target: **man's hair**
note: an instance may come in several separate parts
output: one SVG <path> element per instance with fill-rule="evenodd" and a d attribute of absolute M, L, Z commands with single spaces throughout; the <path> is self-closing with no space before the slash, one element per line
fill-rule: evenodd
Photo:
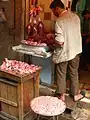
<path fill-rule="evenodd" d="M 51 4 L 50 5 L 50 9 L 57 8 L 55 7 L 59 7 L 63 9 L 65 8 L 65 7 L 61 0 L 53 0 Z"/>

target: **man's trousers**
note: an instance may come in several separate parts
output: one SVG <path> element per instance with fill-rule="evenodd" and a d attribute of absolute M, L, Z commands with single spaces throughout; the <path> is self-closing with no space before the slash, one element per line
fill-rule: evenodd
<path fill-rule="evenodd" d="M 78 94 L 79 90 L 79 84 L 78 71 L 79 65 L 80 55 L 77 55 L 75 58 L 69 61 L 60 63 L 58 64 L 56 64 L 56 72 L 57 86 L 57 91 L 55 91 L 61 94 L 66 93 L 66 80 L 67 68 L 68 70 L 68 71 L 70 79 L 70 87 L 71 95 L 75 95 Z"/>

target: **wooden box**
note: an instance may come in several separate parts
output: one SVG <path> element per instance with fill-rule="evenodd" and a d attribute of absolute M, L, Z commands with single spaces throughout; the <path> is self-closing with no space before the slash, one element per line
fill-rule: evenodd
<path fill-rule="evenodd" d="M 4 71 L 0 70 L 0 101 L 1 107 L 0 116 L 5 116 L 7 118 L 11 118 L 17 120 L 24 120 L 25 117 L 29 114 L 31 110 L 30 109 L 30 101 L 35 97 L 39 96 L 39 82 L 40 70 L 39 70 L 32 74 L 29 74 L 21 76 L 17 74 L 6 72 L 8 71 Z"/>

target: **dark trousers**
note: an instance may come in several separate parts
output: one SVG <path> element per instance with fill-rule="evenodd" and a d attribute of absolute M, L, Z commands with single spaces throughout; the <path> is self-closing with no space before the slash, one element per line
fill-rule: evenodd
<path fill-rule="evenodd" d="M 79 65 L 80 55 L 77 55 L 75 58 L 69 61 L 60 63 L 56 65 L 56 72 L 57 86 L 57 92 L 61 94 L 64 93 L 66 93 L 66 80 L 67 68 L 69 73 L 70 79 L 70 90 L 72 95 L 76 95 L 78 93 L 79 89 L 79 85 L 78 72 Z"/>

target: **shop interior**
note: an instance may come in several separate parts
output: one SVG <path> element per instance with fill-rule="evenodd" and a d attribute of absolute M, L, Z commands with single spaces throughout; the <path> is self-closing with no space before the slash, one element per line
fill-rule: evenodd
<path fill-rule="evenodd" d="M 0 0 L 0 66 L 5 58 L 6 58 L 25 62 L 29 64 L 32 64 L 43 67 L 40 73 L 40 80 L 38 84 L 42 85 L 52 89 L 57 87 L 57 85 L 55 73 L 55 65 L 52 61 L 52 57 L 51 50 L 50 52 L 46 46 L 44 54 L 43 50 L 39 53 L 38 48 L 36 49 L 37 53 L 37 55 L 33 48 L 32 51 L 28 51 L 29 47 L 26 48 L 26 44 L 23 48 L 22 45 L 20 45 L 27 41 L 24 41 L 32 38 L 29 38 L 30 33 L 29 29 L 32 22 L 34 25 L 39 24 L 37 23 L 42 22 L 44 29 L 45 34 L 49 34 L 54 33 L 55 16 L 54 16 L 49 7 L 50 4 L 52 0 Z M 88 90 L 90 93 L 90 0 L 62 0 L 65 5 L 67 10 L 70 10 L 76 13 L 77 13 L 80 18 L 81 22 L 82 45 L 83 51 L 81 55 L 80 62 L 79 70 L 80 88 L 83 89 Z M 8 110 L 10 110 L 12 116 L 18 116 L 16 110 L 17 112 L 17 108 L 18 104 L 15 104 L 15 101 L 9 103 L 9 104 L 15 106 L 11 108 L 13 109 L 13 111 L 6 105 L 9 100 L 7 100 L 3 105 L 6 113 L 8 113 Z M 28 107 L 27 105 L 30 99 L 29 99 L 26 94 L 25 103 L 25 116 L 28 112 Z M 27 91 L 26 92 L 31 89 L 32 89 L 33 83 L 32 84 L 29 89 L 29 83 L 24 83 L 27 87 Z M 67 72 L 67 89 L 69 86 L 69 77 Z M 38 96 L 38 92 L 40 91 L 35 91 L 38 87 L 38 85 L 37 85 L 35 89 L 34 88 L 35 95 Z M 34 18 L 32 17 L 32 13 L 34 10 L 38 12 L 34 14 Z M 22 115 L 21 115 L 19 119 L 19 120 L 23 120 L 23 119 Z M 23 114 L 22 113 L 21 108 L 20 110 L 20 114 Z M 16 87 L 16 83 L 15 82 L 14 87 Z M 0 95 L 0 100 L 2 100 L 1 97 Z M 5 86 L 2 88 L 5 89 Z M 27 95 L 29 96 L 31 93 Z M 20 94 L 20 92 L 17 93 Z M 22 84 L 22 79 L 21 82 Z M 13 92 L 13 87 L 12 90 Z M 0 105 L 1 107 L 1 102 Z M 24 119 L 27 120 L 29 119 Z"/>
<path fill-rule="evenodd" d="M 17 0 L 13 1 L 12 0 L 8 1 L 9 0 L 5 1 L 1 0 L 0 3 L 0 8 L 3 13 L 3 16 L 5 16 L 4 21 L 0 17 L 0 30 L 1 42 L 0 49 L 2 52 L 1 51 L 0 63 L 2 63 L 3 59 L 8 57 L 9 58 L 13 59 L 15 58 L 19 59 L 20 57 L 20 55 L 13 51 L 12 50 L 12 46 L 20 44 L 20 41 L 28 38 L 27 27 L 29 24 L 31 19 L 29 13 L 31 8 L 32 10 L 34 6 L 32 0 L 27 0 L 23 2 L 19 1 L 17 3 Z M 77 0 L 73 0 L 73 2 L 70 1 L 68 2 L 64 0 L 65 1 L 63 1 L 66 6 L 66 9 L 71 10 L 78 13 L 77 14 L 80 16 L 81 24 L 82 38 L 82 42 L 83 50 L 81 57 L 80 66 L 80 70 L 85 71 L 85 75 L 87 71 L 88 74 L 89 73 L 90 67 L 90 59 L 89 55 L 90 41 L 90 16 L 89 5 L 90 3 L 84 1 L 80 3 L 81 2 Z M 51 33 L 55 30 L 54 29 L 55 18 L 51 11 L 49 7 L 51 1 L 46 0 L 46 1 L 39 0 L 34 3 L 41 7 L 42 11 L 37 16 L 37 23 L 39 17 L 43 22 L 45 30 L 45 33 Z M 51 57 L 47 59 L 43 59 L 39 57 L 32 57 L 32 62 L 39 65 L 44 66 L 44 70 L 46 70 L 41 73 L 42 82 L 49 84 L 52 84 L 54 81 L 54 66 L 52 62 Z M 31 59 L 31 57 L 24 54 L 25 55 L 21 55 L 23 60 L 23 56 L 24 58 L 24 60 L 30 63 Z M 47 63 L 49 67 L 48 68 L 46 67 Z M 44 76 L 49 76 L 45 78 L 44 77 Z M 47 73 L 46 74 L 46 75 L 43 74 Z M 71 5 L 72 3 L 72 7 Z"/>

